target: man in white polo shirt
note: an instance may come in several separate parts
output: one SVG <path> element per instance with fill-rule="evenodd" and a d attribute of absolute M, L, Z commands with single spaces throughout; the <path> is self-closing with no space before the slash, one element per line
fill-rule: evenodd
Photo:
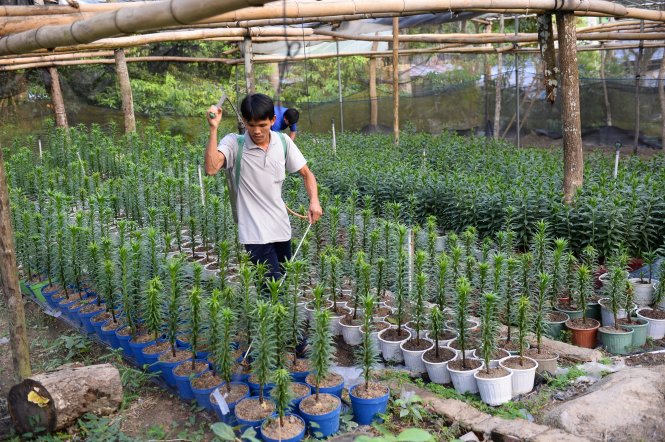
<path fill-rule="evenodd" d="M 274 104 L 272 99 L 262 94 L 250 94 L 242 101 L 240 110 L 246 127 L 240 165 L 241 172 L 237 184 L 237 208 L 239 241 L 244 245 L 253 263 L 264 262 L 269 265 L 268 278 L 279 279 L 283 274 L 281 265 L 291 257 L 291 228 L 286 207 L 281 195 L 283 181 L 288 173 L 298 172 L 303 177 L 304 185 L 310 201 L 308 213 L 309 222 L 313 224 L 322 216 L 322 210 L 319 202 L 315 176 L 309 169 L 301 152 L 291 139 L 270 130 L 275 121 Z M 238 135 L 228 134 L 217 144 L 217 132 L 222 116 L 222 110 L 212 105 L 207 112 L 216 116 L 208 119 L 210 127 L 209 139 L 205 154 L 205 170 L 208 175 L 215 175 L 222 168 L 229 169 L 234 175 L 239 147 Z"/>

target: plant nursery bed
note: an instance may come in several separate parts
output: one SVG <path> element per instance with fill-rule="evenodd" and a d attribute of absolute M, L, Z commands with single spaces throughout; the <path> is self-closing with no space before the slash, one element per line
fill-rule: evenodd
<path fill-rule="evenodd" d="M 648 366 L 665 365 L 665 352 L 649 352 L 626 357 L 625 361 L 626 365 L 631 366 Z"/>

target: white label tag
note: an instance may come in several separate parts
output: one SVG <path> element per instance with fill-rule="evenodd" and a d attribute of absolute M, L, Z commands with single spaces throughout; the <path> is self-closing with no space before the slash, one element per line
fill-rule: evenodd
<path fill-rule="evenodd" d="M 226 401 L 224 397 L 220 392 L 219 388 L 216 388 L 213 392 L 213 396 L 215 399 L 220 410 L 223 415 L 229 414 L 230 410 Z"/>

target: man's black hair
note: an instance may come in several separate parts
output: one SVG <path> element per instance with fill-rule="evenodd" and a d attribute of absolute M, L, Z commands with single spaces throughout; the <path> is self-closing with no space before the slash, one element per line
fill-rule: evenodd
<path fill-rule="evenodd" d="M 284 118 L 287 119 L 290 125 L 295 124 L 298 122 L 299 118 L 299 112 L 298 110 L 293 108 L 288 108 L 284 114 Z"/>
<path fill-rule="evenodd" d="M 248 121 L 252 121 L 271 120 L 275 116 L 273 99 L 263 94 L 250 94 L 244 98 L 241 104 L 241 113 L 244 119 Z"/>

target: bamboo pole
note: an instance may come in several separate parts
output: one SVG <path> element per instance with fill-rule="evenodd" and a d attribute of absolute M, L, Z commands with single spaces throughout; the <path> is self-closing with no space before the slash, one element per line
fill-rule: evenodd
<path fill-rule="evenodd" d="M 376 81 L 377 83 L 377 57 L 371 56 L 369 62 L 369 88 L 370 110 L 370 126 L 374 127 L 378 126 L 378 103 Z M 371 48 L 372 52 L 376 52 L 378 48 L 378 42 L 374 42 Z"/>
<path fill-rule="evenodd" d="M 263 5 L 269 0 L 227 0 L 223 2 L 216 0 L 171 0 L 162 2 L 155 2 L 140 8 L 124 8 L 113 11 L 98 14 L 91 18 L 77 21 L 69 25 L 52 26 L 44 27 L 0 38 L 0 55 L 23 53 L 42 48 L 50 48 L 88 43 L 103 38 L 121 34 L 127 34 L 179 24 L 181 25 L 195 22 L 211 15 L 230 11 L 252 5 L 257 6 Z"/>
<path fill-rule="evenodd" d="M 135 117 L 134 112 L 132 92 L 127 66 L 124 49 L 118 49 L 115 51 L 116 71 L 122 103 L 122 108 L 124 116 L 125 129 L 125 133 L 130 133 L 136 131 Z"/>
<path fill-rule="evenodd" d="M 601 57 L 600 72 L 600 77 L 602 84 L 604 100 L 606 121 L 606 126 L 612 126 L 612 117 L 609 97 L 605 75 L 605 70 L 607 53 L 605 50 L 601 50 L 600 53 Z"/>
<path fill-rule="evenodd" d="M 641 80 L 642 60 L 643 56 L 644 48 L 641 43 L 638 49 L 638 54 L 636 59 L 635 68 L 636 71 L 635 76 L 635 125 L 633 145 L 633 154 L 637 154 L 638 149 L 640 125 L 640 94 Z M 642 20 L 641 25 L 641 29 L 643 29 L 644 22 Z"/>
<path fill-rule="evenodd" d="M 13 241 L 14 235 L 11 222 L 9 195 L 6 175 L 4 165 L 2 145 L 0 148 L 0 292 L 5 300 L 10 342 L 15 381 L 20 381 L 32 375 L 31 371 L 28 340 L 23 301 L 19 285 L 15 250 Z"/>
<path fill-rule="evenodd" d="M 393 58 L 392 74 L 393 84 L 393 132 L 395 145 L 399 145 L 399 137 L 400 133 L 399 128 L 399 52 L 399 17 L 394 17 L 392 21 L 393 40 L 392 44 Z"/>
<path fill-rule="evenodd" d="M 51 96 L 55 114 L 57 127 L 68 128 L 68 124 L 66 112 L 60 84 L 58 72 L 56 67 L 52 66 L 48 68 L 48 70 L 51 77 Z"/>
<path fill-rule="evenodd" d="M 95 13 L 113 11 L 126 7 L 143 7 L 152 3 L 147 1 L 138 1 L 134 2 L 114 3 L 105 3 L 93 4 L 79 3 L 78 8 L 64 5 L 32 6 L 14 5 L 0 6 L 0 17 L 5 16 L 24 16 L 47 15 L 76 14 L 83 12 L 90 12 Z"/>
<path fill-rule="evenodd" d="M 243 54 L 245 70 L 245 79 L 247 94 L 254 94 L 255 90 L 255 83 L 253 65 L 252 42 L 250 37 L 245 37 L 243 41 Z"/>
<path fill-rule="evenodd" d="M 581 129 L 579 91 L 579 78 L 576 48 L 575 16 L 569 13 L 557 12 L 556 17 L 559 39 L 559 60 L 561 72 L 562 106 L 562 121 L 564 160 L 564 181 L 563 185 L 564 201 L 568 205 L 572 204 L 578 188 L 582 187 L 584 162 L 581 137 Z"/>
<path fill-rule="evenodd" d="M 338 82 L 338 96 L 339 104 L 340 126 L 340 133 L 344 133 L 344 123 L 343 100 L 342 86 L 341 67 L 341 63 L 339 51 L 339 42 L 335 40 L 336 48 L 337 74 Z"/>
<path fill-rule="evenodd" d="M 490 129 L 489 116 L 489 95 L 491 75 L 491 66 L 489 62 L 489 54 L 486 52 L 483 56 L 484 69 L 483 82 L 484 114 L 483 122 L 485 135 L 488 138 L 491 131 Z M 485 33 L 491 34 L 491 23 L 484 24 Z"/>
<path fill-rule="evenodd" d="M 126 63 L 149 62 L 172 62 L 195 63 L 219 63 L 232 65 L 245 63 L 243 59 L 220 58 L 186 57 L 173 56 L 147 56 L 143 57 L 130 57 L 126 58 Z M 75 66 L 99 64 L 116 64 L 115 57 L 108 59 L 94 59 L 72 60 L 45 62 L 39 62 L 8 66 L 0 66 L 0 72 L 56 66 Z"/>
<path fill-rule="evenodd" d="M 23 57 L 0 58 L 0 65 L 11 65 L 41 62 L 71 60 L 93 57 L 108 57 L 114 55 L 114 51 L 95 51 L 97 52 L 83 53 L 72 53 Z"/>
<path fill-rule="evenodd" d="M 503 70 L 502 61 L 502 54 L 500 51 L 497 55 L 497 76 L 495 82 L 495 99 L 494 122 L 494 128 L 493 132 L 494 136 L 494 139 L 498 139 L 500 135 L 500 131 L 501 127 L 500 123 L 501 113 L 501 95 L 503 79 L 503 75 L 502 70 Z M 500 18 L 500 32 L 503 33 L 504 31 L 504 19 L 503 14 Z"/>

